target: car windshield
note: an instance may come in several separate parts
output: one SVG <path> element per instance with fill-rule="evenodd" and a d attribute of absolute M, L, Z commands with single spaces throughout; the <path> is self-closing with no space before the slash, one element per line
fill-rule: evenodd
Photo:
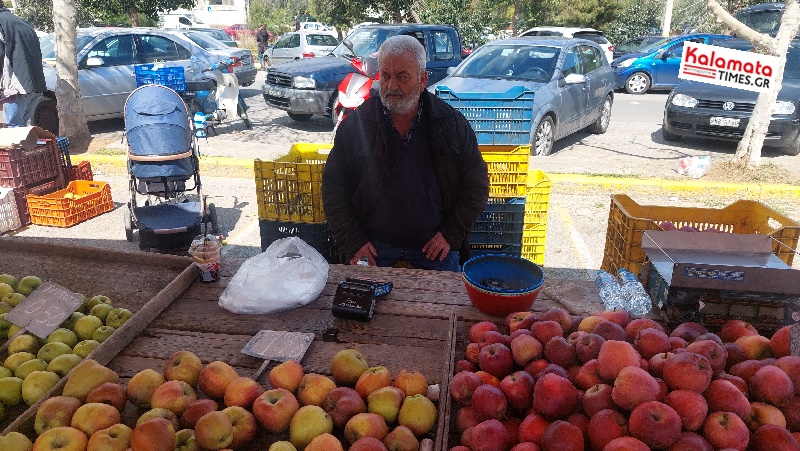
<path fill-rule="evenodd" d="M 610 42 L 604 36 L 595 32 L 577 32 L 573 34 L 573 38 L 580 38 L 590 40 L 596 43 L 601 44 L 606 44 Z"/>
<path fill-rule="evenodd" d="M 347 38 L 353 44 L 353 53 L 342 42 L 335 48 L 332 53 L 337 56 L 347 57 L 348 58 L 369 56 L 377 52 L 381 44 L 389 37 L 396 33 L 393 30 L 370 28 L 359 28 L 351 33 Z"/>
<path fill-rule="evenodd" d="M 213 29 L 209 29 L 201 30 L 196 30 L 199 32 L 210 36 L 221 41 L 226 40 L 232 40 L 223 30 Z"/>
<path fill-rule="evenodd" d="M 43 59 L 54 59 L 55 57 L 54 35 L 51 32 L 49 35 L 43 36 L 39 39 L 42 56 Z M 88 43 L 94 39 L 94 36 L 80 35 L 77 38 L 76 47 L 78 52 L 85 47 Z"/>
<path fill-rule="evenodd" d="M 736 18 L 741 22 L 752 29 L 760 33 L 772 34 L 777 33 L 781 21 L 782 11 L 776 10 L 766 10 L 762 11 L 742 11 L 736 14 Z"/>
<path fill-rule="evenodd" d="M 305 37 L 307 44 L 313 46 L 335 46 L 339 43 L 334 36 L 326 34 L 307 34 Z"/>
<path fill-rule="evenodd" d="M 639 48 L 637 51 L 641 53 L 650 53 L 660 48 L 672 39 L 671 37 L 664 37 L 664 38 Z"/>
<path fill-rule="evenodd" d="M 230 48 L 223 43 L 216 39 L 201 32 L 195 31 L 190 31 L 185 33 L 186 37 L 202 48 L 206 50 L 226 50 Z"/>
<path fill-rule="evenodd" d="M 547 82 L 552 78 L 560 52 L 560 48 L 556 47 L 540 45 L 520 45 L 508 44 L 483 46 L 475 52 L 461 64 L 453 75 L 457 77 L 512 79 L 530 80 L 537 82 Z"/>

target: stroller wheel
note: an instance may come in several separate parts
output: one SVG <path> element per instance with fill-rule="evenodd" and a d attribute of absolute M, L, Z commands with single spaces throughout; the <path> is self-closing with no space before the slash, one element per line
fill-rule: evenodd
<path fill-rule="evenodd" d="M 211 223 L 211 229 L 213 234 L 219 233 L 218 219 L 215 205 L 211 202 L 208 206 L 207 221 Z"/>
<path fill-rule="evenodd" d="M 125 211 L 124 220 L 125 234 L 128 242 L 133 242 L 133 226 L 132 217 L 130 209 Z"/>

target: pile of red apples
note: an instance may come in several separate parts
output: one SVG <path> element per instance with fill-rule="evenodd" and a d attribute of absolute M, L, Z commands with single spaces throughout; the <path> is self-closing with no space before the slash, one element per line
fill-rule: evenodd
<path fill-rule="evenodd" d="M 800 357 L 790 355 L 790 325 L 779 329 L 770 338 L 760 335 L 752 325 L 740 320 L 727 321 L 716 335 L 694 321 L 681 324 L 670 331 L 650 318 L 632 318 L 626 311 L 606 311 L 583 317 L 570 316 L 566 311 L 554 308 L 542 313 L 521 312 L 508 315 L 501 325 L 486 321 L 475 324 L 469 330 L 470 341 L 450 383 L 455 428 L 460 435 L 460 443 L 449 451 L 625 451 L 658 450 L 682 451 L 741 450 L 766 451 L 800 450 Z"/>

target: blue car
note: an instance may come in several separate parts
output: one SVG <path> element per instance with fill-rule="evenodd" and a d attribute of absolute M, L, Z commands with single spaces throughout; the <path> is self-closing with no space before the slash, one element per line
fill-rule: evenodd
<path fill-rule="evenodd" d="M 643 49 L 639 52 L 625 55 L 612 61 L 611 65 L 614 71 L 616 89 L 625 89 L 629 94 L 643 94 L 652 89 L 672 89 L 678 82 L 678 76 L 684 42 L 688 41 L 712 45 L 722 40 L 731 39 L 731 35 L 707 34 L 687 34 L 674 37 L 666 42 L 659 42 Z"/>

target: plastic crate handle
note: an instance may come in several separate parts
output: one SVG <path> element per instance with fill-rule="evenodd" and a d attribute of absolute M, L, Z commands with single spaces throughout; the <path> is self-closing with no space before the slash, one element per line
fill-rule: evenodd
<path fill-rule="evenodd" d="M 463 92 L 457 93 L 451 89 L 445 86 L 436 86 L 436 93 L 437 97 L 442 97 L 442 94 L 447 94 L 455 99 L 468 100 L 511 99 L 517 99 L 524 96 L 529 95 L 531 99 L 534 94 L 534 91 L 529 90 L 523 86 L 516 86 L 509 88 L 506 92 L 502 93 L 472 92 Z"/>

